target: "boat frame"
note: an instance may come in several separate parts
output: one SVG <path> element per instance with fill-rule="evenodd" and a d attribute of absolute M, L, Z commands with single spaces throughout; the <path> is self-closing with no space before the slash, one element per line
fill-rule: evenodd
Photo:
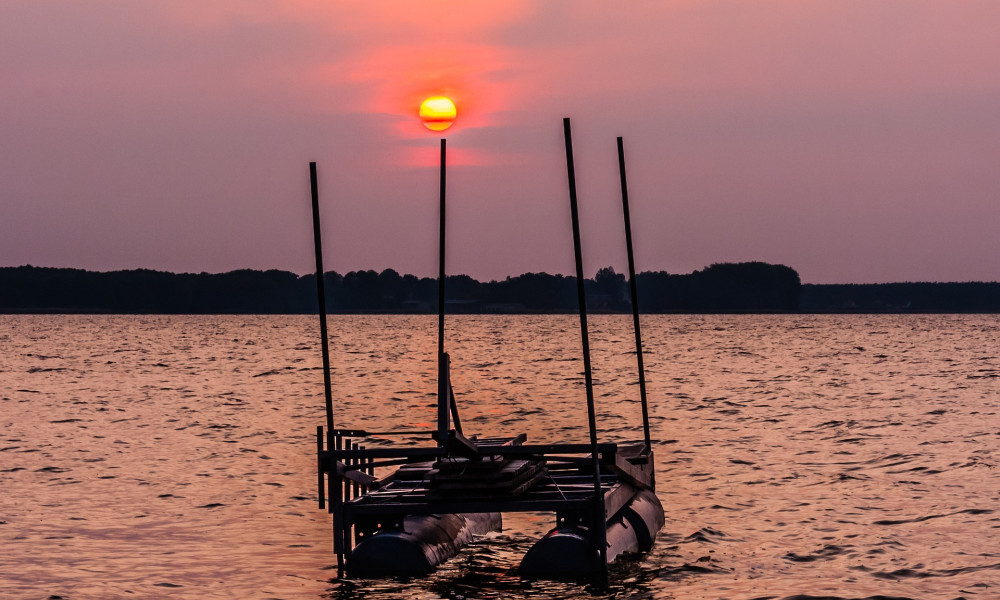
<path fill-rule="evenodd" d="M 571 132 L 568 117 L 564 124 L 588 413 L 590 443 L 527 444 L 525 434 L 504 438 L 465 437 L 450 379 L 450 357 L 444 350 L 446 140 L 441 139 L 438 331 L 438 388 L 437 427 L 432 431 L 397 431 L 379 432 L 335 427 L 331 387 L 316 164 L 310 163 L 318 293 L 326 402 L 326 427 L 318 426 L 316 434 L 318 504 L 333 514 L 333 543 L 339 578 L 369 571 L 351 563 L 355 548 L 376 536 L 403 532 L 405 520 L 416 515 L 480 515 L 496 513 L 554 511 L 557 525 L 549 535 L 585 544 L 583 565 L 555 571 L 555 576 L 588 574 L 607 582 L 607 565 L 623 551 L 647 550 L 663 522 L 662 509 L 655 497 L 654 457 L 651 445 L 622 138 L 617 139 L 641 400 L 644 440 L 627 443 L 598 442 L 594 403 Z M 642 523 L 630 516 L 620 529 L 633 530 L 630 540 L 609 540 L 612 520 L 619 522 L 642 493 L 656 505 Z M 428 435 L 436 445 L 367 447 L 367 440 L 396 435 L 412 436 Z M 428 563 L 429 570 L 458 550 L 449 547 Z M 376 478 L 376 468 L 399 467 L 384 478 Z"/>

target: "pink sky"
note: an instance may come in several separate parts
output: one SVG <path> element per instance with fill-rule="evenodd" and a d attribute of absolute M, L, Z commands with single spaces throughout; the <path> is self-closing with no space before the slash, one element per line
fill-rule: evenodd
<path fill-rule="evenodd" d="M 0 10 L 0 265 L 66 266 L 100 270 L 131 268 L 215 272 L 241 268 L 275 268 L 304 273 L 312 269 L 307 162 L 319 162 L 327 268 L 343 272 L 371 267 L 431 276 L 436 270 L 438 134 L 426 132 L 415 115 L 421 98 L 445 92 L 456 100 L 460 117 L 449 131 L 449 271 L 488 280 L 530 271 L 572 272 L 572 249 L 560 118 L 573 117 L 586 272 L 625 263 L 614 137 L 626 138 L 638 269 L 686 272 L 717 262 L 759 260 L 790 265 L 809 283 L 1000 280 L 1000 2 L 953 0 L 754 0 L 653 0 L 611 4 L 603 0 L 378 1 L 4 0 Z"/>

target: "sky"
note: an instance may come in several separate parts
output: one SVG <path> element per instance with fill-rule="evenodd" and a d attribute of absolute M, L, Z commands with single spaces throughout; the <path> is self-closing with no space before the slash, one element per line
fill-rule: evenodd
<path fill-rule="evenodd" d="M 585 271 L 626 266 L 615 137 L 624 137 L 637 269 L 686 273 L 718 262 L 763 261 L 794 267 L 806 283 L 1000 280 L 1000 6 L 995 0 L 534 0 L 211 0 L 3 0 L 0 4 L 0 265 L 214 272 L 244 268 L 313 271 L 308 162 L 317 161 L 327 270 L 386 269 L 432 277 L 437 269 L 438 151 L 442 134 L 448 145 L 448 272 L 486 280 L 539 271 L 569 274 L 574 270 L 562 118 L 572 118 Z M 416 115 L 421 100 L 437 94 L 454 98 L 459 117 L 446 132 L 428 132 Z"/>

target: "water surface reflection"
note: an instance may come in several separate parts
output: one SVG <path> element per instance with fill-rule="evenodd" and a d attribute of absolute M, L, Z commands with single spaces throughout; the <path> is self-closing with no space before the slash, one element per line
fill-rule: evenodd
<path fill-rule="evenodd" d="M 315 318 L 223 316 L 0 316 L 0 540 L 0 597 L 341 598 L 655 598 L 688 599 L 875 598 L 947 599 L 1000 597 L 1000 474 L 998 462 L 1000 383 L 996 316 L 644 316 L 652 421 L 667 524 L 649 557 L 616 565 L 613 588 L 600 592 L 566 584 L 522 581 L 513 572 L 522 553 L 551 524 L 548 515 L 508 516 L 504 532 L 480 541 L 429 578 L 402 582 L 332 582 L 329 515 L 316 509 L 313 436 L 323 405 Z M 447 333 L 466 430 L 486 434 L 527 433 L 530 441 L 586 441 L 586 414 L 575 316 L 465 317 L 450 319 Z M 338 316 L 331 319 L 338 424 L 371 429 L 424 427 L 434 420 L 435 319 L 421 316 Z M 602 435 L 615 440 L 641 437 L 629 316 L 592 316 L 596 390 Z"/>

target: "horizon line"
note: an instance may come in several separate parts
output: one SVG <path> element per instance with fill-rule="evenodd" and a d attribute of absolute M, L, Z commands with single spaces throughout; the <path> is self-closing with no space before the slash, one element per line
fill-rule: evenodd
<path fill-rule="evenodd" d="M 291 273 L 301 278 L 316 275 L 309 271 L 301 273 L 291 269 L 242 267 L 225 271 L 210 272 L 206 271 L 175 271 L 145 267 L 118 268 L 105 270 L 60 266 L 55 267 L 35 265 L 27 263 L 22 265 L 10 265 L 0 266 L 0 269 L 16 269 L 23 268 L 76 270 L 93 273 L 111 273 L 133 271 L 148 271 L 178 275 L 220 275 L 241 271 L 253 271 L 260 272 L 275 271 Z M 913 280 L 870 282 L 846 282 L 818 283 L 802 281 L 800 276 L 800 285 L 887 285 L 910 284 L 991 284 L 1000 283 L 998 280 Z M 669 271 L 665 269 L 639 271 L 637 275 L 644 273 L 666 273 L 670 275 L 691 275 L 715 265 L 756 263 L 789 268 L 798 274 L 798 270 L 786 264 L 752 260 L 750 261 L 724 262 L 715 262 L 687 273 Z M 449 277 L 468 277 L 480 283 L 496 282 L 531 274 L 540 274 L 575 278 L 575 274 L 541 271 L 527 271 L 516 275 L 506 275 L 503 279 L 493 278 L 481 279 L 465 273 L 454 273 L 445 275 Z M 359 268 L 346 271 L 328 270 L 324 273 L 335 273 L 342 276 L 351 273 L 372 271 L 379 274 L 388 270 L 394 271 L 401 276 L 411 275 L 420 279 L 437 279 L 437 275 L 419 275 L 401 272 L 391 266 L 380 269 L 370 268 Z M 615 268 L 611 265 L 607 265 L 601 268 Z M 628 276 L 615 270 L 617 274 Z M 595 276 L 585 277 L 593 280 Z"/>

